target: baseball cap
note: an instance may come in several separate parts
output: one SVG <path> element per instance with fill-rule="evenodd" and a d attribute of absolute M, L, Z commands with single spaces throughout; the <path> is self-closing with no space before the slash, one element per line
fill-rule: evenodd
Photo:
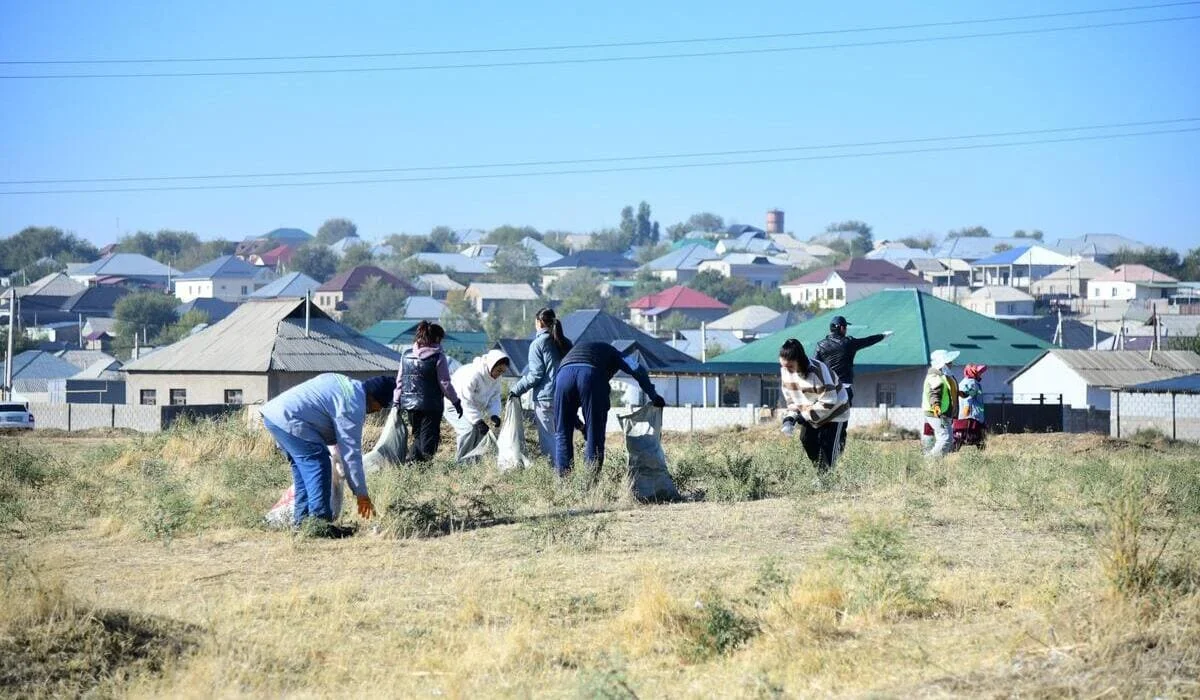
<path fill-rule="evenodd" d="M 846 326 L 851 325 L 844 316 L 838 315 L 831 319 L 830 325 L 831 327 L 840 326 Z"/>
<path fill-rule="evenodd" d="M 362 382 L 364 392 L 367 397 L 372 398 L 382 406 L 387 406 L 391 403 L 395 389 L 396 384 L 395 377 L 386 375 L 374 376 Z"/>

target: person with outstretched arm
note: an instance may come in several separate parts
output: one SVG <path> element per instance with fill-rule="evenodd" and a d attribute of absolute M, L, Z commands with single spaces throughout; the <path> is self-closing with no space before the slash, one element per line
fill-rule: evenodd
<path fill-rule="evenodd" d="M 559 476 L 566 476 L 573 466 L 573 438 L 577 413 L 582 408 L 585 427 L 585 459 L 598 472 L 604 462 L 605 433 L 610 402 L 610 389 L 609 382 L 618 371 L 624 371 L 635 379 L 654 405 L 660 408 L 665 407 L 665 401 L 656 391 L 645 368 L 628 359 L 609 343 L 597 342 L 578 343 L 563 357 L 555 381 L 554 403 L 556 412 L 555 429 L 556 442 L 554 460 L 555 470 Z"/>
<path fill-rule="evenodd" d="M 829 334 L 817 343 L 815 358 L 832 370 L 845 388 L 851 404 L 853 400 L 854 362 L 857 352 L 880 342 L 892 334 L 891 330 L 858 339 L 847 335 L 847 329 L 850 324 L 844 316 L 838 315 L 831 320 Z"/>
<path fill-rule="evenodd" d="M 308 380 L 282 393 L 264 404 L 261 411 L 265 427 L 288 457 L 292 470 L 295 498 L 294 522 L 298 527 L 307 517 L 331 522 L 330 497 L 332 466 L 328 446 L 336 444 L 345 465 L 346 479 L 357 500 L 357 511 L 366 520 L 376 513 L 369 495 L 362 460 L 362 433 L 366 415 L 377 412 L 390 405 L 395 387 L 395 378 L 381 375 L 361 382 L 336 373 L 325 373 Z"/>

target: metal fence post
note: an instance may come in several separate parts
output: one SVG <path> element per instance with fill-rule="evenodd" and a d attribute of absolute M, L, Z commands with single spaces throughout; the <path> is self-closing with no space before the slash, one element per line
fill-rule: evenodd
<path fill-rule="evenodd" d="M 1171 436 L 1173 441 L 1177 439 L 1177 430 L 1176 409 L 1177 401 L 1176 403 L 1177 394 L 1174 392 L 1170 392 L 1171 400 L 1171 407 L 1172 411 L 1171 415 L 1172 421 L 1172 432 Z"/>

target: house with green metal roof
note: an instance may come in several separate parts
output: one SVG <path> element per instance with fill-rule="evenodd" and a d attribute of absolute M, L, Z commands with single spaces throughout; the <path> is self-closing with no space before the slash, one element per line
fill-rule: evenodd
<path fill-rule="evenodd" d="M 811 355 L 818 341 L 827 335 L 832 316 L 841 315 L 850 321 L 849 334 L 858 338 L 892 330 L 892 336 L 858 353 L 855 364 L 855 405 L 870 408 L 883 403 L 897 407 L 920 406 L 920 387 L 927 368 L 930 351 L 938 349 L 960 351 L 957 366 L 973 363 L 989 365 L 984 382 L 985 393 L 1005 393 L 1008 379 L 1050 346 L 1047 342 L 988 317 L 914 289 L 896 289 L 882 291 L 767 336 L 745 346 L 719 356 L 704 365 L 706 371 L 721 376 L 738 378 L 738 404 L 776 405 L 779 381 L 778 350 L 787 338 L 799 339 Z"/>

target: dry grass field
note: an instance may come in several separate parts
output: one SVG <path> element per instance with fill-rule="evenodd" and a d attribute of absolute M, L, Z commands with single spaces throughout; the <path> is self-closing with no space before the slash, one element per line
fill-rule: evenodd
<path fill-rule="evenodd" d="M 590 489 L 583 474 L 557 484 L 545 466 L 501 475 L 490 464 L 464 469 L 443 463 L 370 477 L 380 515 L 347 540 L 329 541 L 264 529 L 258 521 L 289 481 L 286 465 L 265 436 L 230 421 L 179 427 L 157 436 L 0 438 L 0 548 L 4 569 L 0 617 L 0 694 L 15 696 L 586 697 L 1198 697 L 1200 686 L 1200 448 L 1147 436 L 1122 443 L 1097 436 L 1023 435 L 995 437 L 986 449 L 926 464 L 913 441 L 888 441 L 879 431 L 855 436 L 833 479 L 818 482 L 798 447 L 769 428 L 666 438 L 668 460 L 688 503 L 638 506 L 625 495 L 623 449 L 614 435 L 605 472 Z"/>

